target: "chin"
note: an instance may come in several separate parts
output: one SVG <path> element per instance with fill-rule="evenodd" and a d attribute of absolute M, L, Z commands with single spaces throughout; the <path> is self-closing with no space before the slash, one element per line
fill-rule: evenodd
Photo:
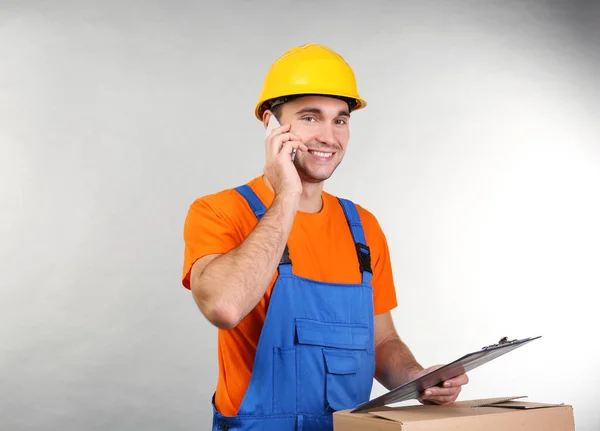
<path fill-rule="evenodd" d="M 328 176 L 317 176 L 319 177 L 313 176 L 301 176 L 301 180 L 306 183 L 314 183 L 314 184 L 323 182 L 327 180 L 332 176 L 330 175 L 326 175 Z"/>
<path fill-rule="evenodd" d="M 331 177 L 337 166 L 331 171 L 313 171 L 309 169 L 305 169 L 305 168 L 301 166 L 297 166 L 298 172 L 300 177 L 303 182 L 310 183 L 318 183 L 323 182 L 327 180 Z"/>

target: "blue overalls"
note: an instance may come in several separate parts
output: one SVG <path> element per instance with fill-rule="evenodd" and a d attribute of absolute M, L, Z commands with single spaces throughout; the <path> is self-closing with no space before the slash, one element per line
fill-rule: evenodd
<path fill-rule="evenodd" d="M 237 416 L 222 416 L 215 408 L 213 394 L 213 431 L 242 430 L 278 430 L 331 431 L 333 427 L 332 412 L 355 407 L 359 404 L 369 400 L 375 371 L 373 324 L 374 314 L 369 251 L 357 210 L 351 201 L 339 198 L 356 245 L 358 264 L 362 273 L 362 282 L 358 284 L 344 284 L 321 282 L 293 275 L 287 244 L 278 267 L 278 276 L 274 285 L 257 349 L 250 382 Z M 247 201 L 258 219 L 266 212 L 265 206 L 247 184 L 235 188 Z"/>

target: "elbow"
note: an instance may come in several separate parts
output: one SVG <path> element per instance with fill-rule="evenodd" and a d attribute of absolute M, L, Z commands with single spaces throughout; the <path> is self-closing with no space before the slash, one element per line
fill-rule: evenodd
<path fill-rule="evenodd" d="M 218 298 L 208 297 L 192 285 L 192 293 L 196 303 L 201 312 L 210 323 L 220 329 L 228 330 L 236 327 L 241 320 L 241 315 L 239 311 L 229 303 Z"/>
<path fill-rule="evenodd" d="M 240 314 L 235 308 L 230 305 L 214 303 L 212 304 L 208 304 L 204 307 L 200 307 L 202 312 L 208 321 L 219 329 L 228 330 L 235 328 L 239 323 L 241 321 Z"/>

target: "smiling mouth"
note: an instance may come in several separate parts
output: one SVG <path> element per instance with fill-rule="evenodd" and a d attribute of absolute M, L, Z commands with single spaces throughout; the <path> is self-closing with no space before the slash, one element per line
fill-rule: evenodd
<path fill-rule="evenodd" d="M 334 153 L 332 152 L 324 152 L 312 150 L 308 150 L 309 153 L 317 157 L 326 159 L 332 157 Z"/>

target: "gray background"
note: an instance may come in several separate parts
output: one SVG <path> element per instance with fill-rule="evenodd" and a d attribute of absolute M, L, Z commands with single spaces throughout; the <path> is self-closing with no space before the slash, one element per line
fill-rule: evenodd
<path fill-rule="evenodd" d="M 252 113 L 267 67 L 288 48 L 308 42 L 325 43 L 342 54 L 354 69 L 369 107 L 353 116 L 350 146 L 346 159 L 325 188 L 360 203 L 377 215 L 389 239 L 399 302 L 393 317 L 400 333 L 424 365 L 447 362 L 506 336 L 513 338 L 542 335 L 542 339 L 474 371 L 461 399 L 524 394 L 537 401 L 572 403 L 579 431 L 600 429 L 599 391 L 598 292 L 600 285 L 600 108 L 598 9 L 592 2 L 490 1 L 388 2 L 280 1 L 265 2 L 117 1 L 0 1 L 0 429 L 5 430 L 208 430 L 217 371 L 216 332 L 198 312 L 189 292 L 179 284 L 183 254 L 182 227 L 188 207 L 196 197 L 244 182 L 262 172 L 264 131 Z M 374 397 L 384 391 L 375 384 Z"/>

